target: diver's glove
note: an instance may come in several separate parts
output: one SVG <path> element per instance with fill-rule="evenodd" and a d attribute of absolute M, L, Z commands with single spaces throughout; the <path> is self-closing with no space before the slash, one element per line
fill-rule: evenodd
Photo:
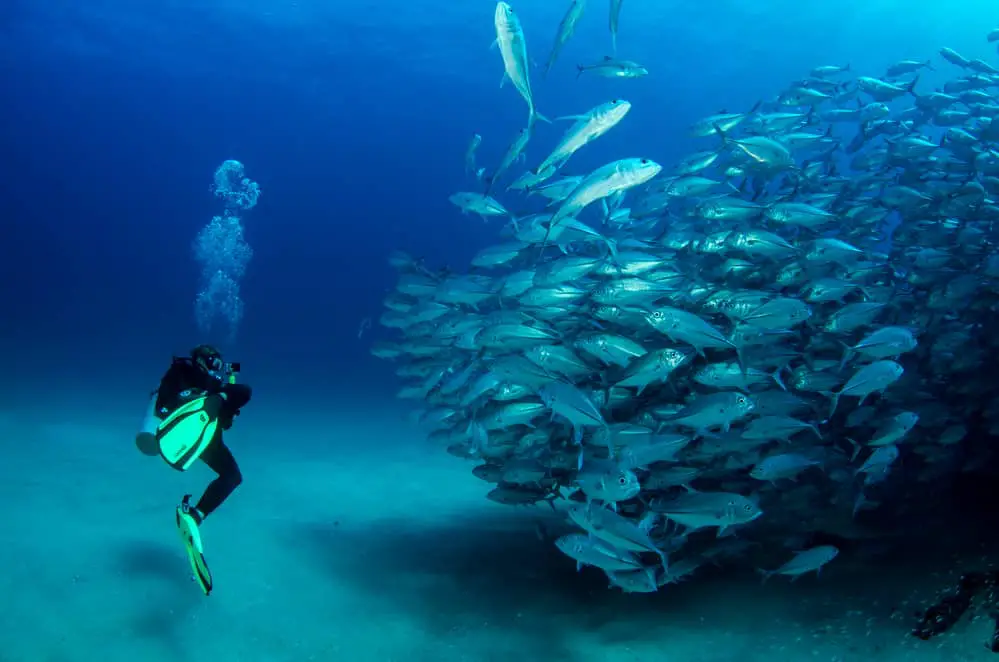
<path fill-rule="evenodd" d="M 239 415 L 241 412 L 238 410 L 234 412 L 222 414 L 219 419 L 219 423 L 220 427 L 224 430 L 229 430 L 234 422 L 234 417 Z"/>

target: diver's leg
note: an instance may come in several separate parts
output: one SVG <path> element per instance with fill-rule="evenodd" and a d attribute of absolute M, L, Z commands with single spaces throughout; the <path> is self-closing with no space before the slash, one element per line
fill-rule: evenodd
<path fill-rule="evenodd" d="M 242 475 L 234 457 L 224 442 L 221 433 L 206 449 L 201 456 L 202 460 L 214 471 L 218 474 L 217 478 L 210 483 L 196 506 L 197 514 L 200 520 L 205 518 L 221 505 L 225 500 L 242 482 Z"/>

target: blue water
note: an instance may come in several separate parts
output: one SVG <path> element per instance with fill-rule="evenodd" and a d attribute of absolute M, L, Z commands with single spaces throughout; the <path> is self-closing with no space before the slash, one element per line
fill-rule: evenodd
<path fill-rule="evenodd" d="M 256 401 L 286 401 L 298 391 L 330 406 L 352 400 L 394 408 L 392 368 L 366 351 L 378 328 L 357 338 L 362 319 L 376 318 L 395 277 L 385 259 L 393 249 L 464 269 L 471 254 L 498 238 L 499 226 L 460 214 L 446 198 L 469 185 L 463 171 L 463 153 L 473 133 L 483 134 L 480 163 L 496 163 L 527 115 L 522 100 L 509 85 L 500 89 L 501 59 L 491 47 L 493 2 L 484 0 L 369 1 L 5 0 L 0 5 L 0 347 L 4 355 L 0 389 L 6 407 L 51 398 L 70 400 L 100 389 L 135 396 L 135 416 L 172 356 L 202 342 L 217 343 L 256 388 Z M 576 79 L 574 64 L 596 60 L 610 51 L 606 0 L 590 0 L 586 15 L 547 81 L 534 74 L 536 105 L 548 117 L 577 113 L 612 97 L 627 97 L 634 109 L 610 139 L 573 157 L 580 172 L 624 155 L 647 156 L 667 165 L 702 145 L 687 136 L 686 127 L 708 113 L 746 109 L 817 65 L 850 63 L 853 70 L 874 74 L 900 58 L 926 59 L 946 45 L 971 58 L 995 58 L 983 35 L 994 26 L 995 8 L 983 0 L 949 3 L 855 0 L 845 2 L 624 0 L 618 52 L 647 66 L 652 74 L 641 80 Z M 196 235 L 223 207 L 210 190 L 214 170 L 226 159 L 239 159 L 262 190 L 259 204 L 244 215 L 245 238 L 255 252 L 240 285 L 246 312 L 235 337 L 199 333 L 193 310 L 201 276 L 191 248 Z M 516 1 L 533 59 L 543 64 L 566 3 L 560 0 Z M 541 126 L 528 154 L 533 161 L 552 145 L 560 131 Z"/>
<path fill-rule="evenodd" d="M 0 11 L 0 143 L 4 156 L 0 181 L 2 323 L 0 337 L 8 356 L 6 375 L 14 381 L 40 374 L 70 378 L 98 369 L 135 380 L 159 370 L 164 358 L 201 341 L 192 313 L 199 272 L 190 247 L 195 235 L 220 209 L 209 191 L 212 173 L 225 158 L 239 159 L 264 193 L 245 223 L 246 239 L 256 252 L 241 286 L 247 310 L 234 343 L 213 338 L 262 385 L 308 380 L 320 389 L 388 396 L 387 368 L 366 355 L 356 335 L 361 319 L 379 314 L 379 301 L 393 281 L 384 257 L 394 248 L 460 267 L 499 231 L 451 208 L 446 196 L 464 187 L 462 155 L 472 133 L 484 135 L 480 162 L 496 162 L 523 121 L 523 102 L 509 86 L 499 90 L 501 63 L 491 48 L 493 2 L 163 2 L 153 3 L 8 0 Z M 630 150 L 668 163 L 696 146 L 683 130 L 698 117 L 723 109 L 744 109 L 819 63 L 850 63 L 855 70 L 876 71 L 902 57 L 926 58 L 944 43 L 971 57 L 987 57 L 988 3 L 981 1 L 950 6 L 883 1 L 814 6 L 787 1 L 691 3 L 627 0 L 621 19 L 620 50 L 654 72 L 642 81 L 575 80 L 574 64 L 599 58 L 610 49 L 605 2 L 593 1 L 548 81 L 534 75 L 538 106 L 548 116 L 579 112 L 608 97 L 626 96 L 635 108 L 610 141 L 578 156 L 581 171 Z M 564 2 L 518 2 L 532 57 L 545 61 Z M 557 133 L 538 138 L 530 153 L 549 147 Z"/>

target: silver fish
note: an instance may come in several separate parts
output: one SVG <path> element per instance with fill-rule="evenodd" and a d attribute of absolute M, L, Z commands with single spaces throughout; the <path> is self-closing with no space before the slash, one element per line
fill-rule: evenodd
<path fill-rule="evenodd" d="M 792 581 L 809 572 L 820 573 L 821 568 L 838 556 L 839 550 L 833 545 L 824 545 L 797 552 L 793 558 L 781 566 L 771 571 L 759 571 L 765 580 L 774 575 L 784 575 L 792 577 Z"/>
<path fill-rule="evenodd" d="M 576 25 L 584 12 L 586 4 L 586 0 L 572 0 L 570 5 L 566 13 L 560 23 L 550 55 L 545 67 L 544 73 L 546 76 L 553 66 L 562 48 L 565 44 L 574 34 Z"/>
<path fill-rule="evenodd" d="M 558 549 L 577 562 L 577 567 L 588 565 L 596 567 L 606 571 L 622 571 L 639 570 L 644 569 L 639 559 L 630 553 L 616 550 L 608 545 L 583 534 L 569 534 L 559 538 L 555 543 Z"/>
<path fill-rule="evenodd" d="M 539 173 L 551 168 L 560 168 L 581 148 L 604 135 L 619 123 L 627 115 L 631 108 L 631 103 L 625 100 L 616 99 L 600 105 L 581 115 L 559 118 L 575 120 L 574 124 L 568 129 L 559 143 L 551 153 L 535 170 Z M 582 177 L 577 184 L 581 183 Z"/>
<path fill-rule="evenodd" d="M 648 159 L 640 158 L 631 158 L 612 162 L 594 171 L 583 179 L 577 187 L 563 202 L 549 221 L 549 227 L 554 227 L 564 220 L 579 213 L 590 204 L 600 199 L 645 183 L 657 175 L 662 170 L 660 165 Z"/>
<path fill-rule="evenodd" d="M 610 0 L 609 28 L 610 30 L 612 42 L 612 52 L 617 53 L 617 38 L 620 14 L 623 0 Z"/>
<path fill-rule="evenodd" d="M 830 417 L 834 414 L 840 398 L 844 395 L 848 395 L 860 398 L 859 406 L 873 393 L 882 392 L 901 377 L 904 371 L 903 367 L 894 361 L 882 360 L 864 366 L 855 373 L 839 391 L 827 393 L 831 399 Z"/>
<path fill-rule="evenodd" d="M 717 527 L 719 536 L 729 527 L 743 525 L 755 520 L 763 515 L 763 511 L 751 500 L 739 494 L 722 492 L 689 492 L 677 497 L 654 500 L 650 505 L 653 511 L 660 513 L 691 531 L 700 529 Z"/>
<path fill-rule="evenodd" d="M 529 112 L 528 125 L 530 128 L 539 116 L 536 110 L 529 75 L 529 61 L 524 33 L 518 16 L 507 2 L 499 1 L 496 6 L 494 17 L 494 25 L 496 33 L 496 39 L 504 65 L 504 81 L 509 80 L 527 103 Z"/>

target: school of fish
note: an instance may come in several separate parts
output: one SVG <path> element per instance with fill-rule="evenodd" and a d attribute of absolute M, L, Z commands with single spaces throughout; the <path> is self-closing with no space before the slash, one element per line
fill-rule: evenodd
<path fill-rule="evenodd" d="M 503 220 L 503 241 L 480 250 L 466 273 L 434 269 L 400 251 L 389 259 L 400 274 L 380 322 L 396 335 L 373 346 L 375 356 L 394 361 L 405 384 L 398 396 L 421 404 L 420 422 L 448 453 L 475 461 L 474 475 L 494 485 L 487 498 L 506 505 L 551 504 L 574 529 L 553 542 L 574 563 L 603 570 L 612 585 L 629 592 L 651 592 L 688 577 L 707 564 L 750 562 L 766 577 L 816 572 L 839 555 L 841 542 L 891 534 L 862 526 L 872 516 L 888 522 L 932 498 L 933 485 L 990 459 L 989 438 L 999 436 L 999 389 L 987 371 L 996 364 L 999 255 L 995 248 L 999 215 L 999 120 L 999 70 L 944 47 L 935 61 L 902 60 L 885 71 L 861 75 L 846 66 L 818 66 L 775 98 L 747 110 L 707 116 L 691 128 L 705 147 L 675 164 L 659 164 L 646 154 L 626 155 L 588 173 L 570 173 L 572 156 L 626 119 L 632 104 L 618 98 L 581 112 L 537 166 L 508 179 L 543 116 L 535 105 L 524 29 L 510 4 L 498 2 L 494 20 L 505 76 L 527 104 L 527 124 L 490 176 L 476 167 L 477 134 L 465 155 L 465 169 L 479 186 L 450 196 L 462 212 Z M 585 11 L 586 0 L 572 0 L 543 71 L 551 69 Z M 643 66 L 614 57 L 578 69 L 628 79 L 649 73 Z M 513 213 L 497 196 L 504 190 L 505 201 L 544 200 L 537 213 Z M 950 72 L 939 91 L 921 87 L 920 74 L 929 69 Z M 609 23 L 615 52 L 622 1 L 612 0 Z"/>

